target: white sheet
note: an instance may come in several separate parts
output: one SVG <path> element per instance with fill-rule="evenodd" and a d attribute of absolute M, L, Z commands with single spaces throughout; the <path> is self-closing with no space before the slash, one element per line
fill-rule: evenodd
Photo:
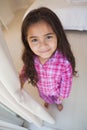
<path fill-rule="evenodd" d="M 35 1 L 27 10 L 24 15 L 23 20 L 24 18 L 30 10 L 34 9 L 38 7 L 44 6 L 49 8 L 53 10 L 58 16 L 60 19 L 63 26 L 65 30 L 81 30 L 79 31 L 83 30 L 87 30 L 87 6 L 70 6 L 70 7 L 68 6 L 64 8 L 65 7 L 59 7 L 59 3 L 60 4 L 58 0 L 55 1 L 51 0 L 50 1 L 49 3 L 49 0 L 42 0 L 44 1 L 40 0 L 35 0 Z"/>
<path fill-rule="evenodd" d="M 3 85 L 4 84 L 0 83 L 0 102 L 7 106 L 8 108 L 14 112 L 19 115 L 23 118 L 29 122 L 32 122 L 38 126 L 39 126 L 43 123 L 42 122 L 39 118 L 34 115 L 29 111 L 25 109 L 22 107 L 21 108 L 21 104 L 20 106 L 16 101 L 9 93 Z"/>
<path fill-rule="evenodd" d="M 8 123 L 4 121 L 0 120 L 0 130 L 28 130 L 28 129 L 14 124 Z"/>
<path fill-rule="evenodd" d="M 21 92 L 20 87 L 20 83 L 17 72 L 16 71 L 11 57 L 8 49 L 5 43 L 5 42 L 1 29 L 0 32 L 0 102 L 1 102 L 5 105 L 12 110 L 17 113 L 25 119 L 27 119 L 27 121 L 30 121 L 34 123 L 38 126 L 40 126 L 42 125 L 42 121 L 45 121 L 53 124 L 54 122 L 55 124 L 55 121 L 47 111 L 38 103 L 26 92 L 25 93 L 24 88 Z"/>

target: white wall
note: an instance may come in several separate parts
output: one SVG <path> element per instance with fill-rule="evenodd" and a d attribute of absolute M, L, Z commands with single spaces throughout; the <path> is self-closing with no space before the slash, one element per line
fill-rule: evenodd
<path fill-rule="evenodd" d="M 9 0 L 3 1 L 5 0 L 0 0 L 0 20 L 3 24 L 4 25 L 6 26 L 13 18 L 14 16 L 14 14 L 9 3 Z"/>
<path fill-rule="evenodd" d="M 31 5 L 34 0 L 0 0 L 0 21 L 2 25 L 5 25 L 3 26 L 7 28 L 7 25 L 11 22 L 15 15 L 15 12 L 20 9 L 25 9 Z"/>
<path fill-rule="evenodd" d="M 23 8 L 24 9 L 25 9 L 31 5 L 34 0 L 9 0 L 9 4 L 11 5 L 11 8 L 14 12 L 18 10 Z"/>

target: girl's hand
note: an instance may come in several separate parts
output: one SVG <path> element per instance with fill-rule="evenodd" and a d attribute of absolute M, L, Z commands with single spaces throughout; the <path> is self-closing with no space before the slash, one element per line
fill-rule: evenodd
<path fill-rule="evenodd" d="M 61 97 L 59 97 L 59 100 L 63 101 L 63 98 Z"/>

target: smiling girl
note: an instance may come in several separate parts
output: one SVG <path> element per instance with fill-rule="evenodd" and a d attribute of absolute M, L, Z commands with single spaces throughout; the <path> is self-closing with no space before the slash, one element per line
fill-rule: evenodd
<path fill-rule="evenodd" d="M 66 98 L 68 98 L 71 90 L 73 76 L 76 75 L 75 66 L 75 59 L 71 50 L 70 45 L 68 41 L 64 32 L 64 30 L 59 19 L 54 12 L 49 9 L 45 7 L 40 7 L 42 8 L 35 9 L 28 13 L 24 20 L 22 24 L 22 39 L 24 47 L 24 50 L 22 58 L 24 63 L 24 65 L 20 73 L 20 77 L 21 87 L 23 88 L 25 81 L 29 79 L 29 80 L 32 85 L 37 87 L 40 96 L 45 102 L 44 106 L 48 108 L 49 104 L 56 104 L 59 111 L 63 109 L 62 101 Z"/>

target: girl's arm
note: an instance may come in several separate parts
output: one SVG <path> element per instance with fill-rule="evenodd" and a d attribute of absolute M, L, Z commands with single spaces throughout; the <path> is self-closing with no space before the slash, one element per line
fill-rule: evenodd
<path fill-rule="evenodd" d="M 61 83 L 60 92 L 60 98 L 59 96 L 60 100 L 64 100 L 62 99 L 69 97 L 69 95 L 71 90 L 72 82 L 72 68 L 70 64 L 71 63 L 69 63 L 65 65 L 63 70 Z"/>

